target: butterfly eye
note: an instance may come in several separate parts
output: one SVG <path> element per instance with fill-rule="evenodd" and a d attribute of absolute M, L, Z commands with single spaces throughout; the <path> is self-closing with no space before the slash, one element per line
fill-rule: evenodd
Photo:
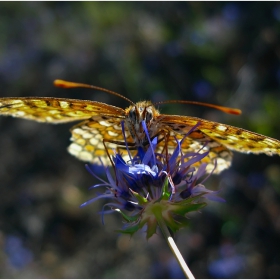
<path fill-rule="evenodd" d="M 132 108 L 129 112 L 129 118 L 134 124 L 136 121 L 136 113 L 135 108 Z"/>
<path fill-rule="evenodd" d="M 150 122 L 153 118 L 153 115 L 151 111 L 147 110 L 146 113 L 145 120 L 146 122 Z"/>

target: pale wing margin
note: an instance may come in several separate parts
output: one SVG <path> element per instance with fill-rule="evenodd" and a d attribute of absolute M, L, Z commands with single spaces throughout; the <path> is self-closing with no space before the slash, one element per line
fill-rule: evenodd
<path fill-rule="evenodd" d="M 177 133 L 187 133 L 191 127 L 199 123 L 199 125 L 197 129 L 215 141 L 222 144 L 229 149 L 232 150 L 244 153 L 253 153 L 258 154 L 263 153 L 269 155 L 275 154 L 280 155 L 280 141 L 260 134 L 256 133 L 240 128 L 235 127 L 228 125 L 206 120 L 194 117 L 185 116 L 169 115 L 160 115 L 160 123 L 164 125 L 169 126 L 173 131 L 174 127 Z"/>
<path fill-rule="evenodd" d="M 57 123 L 69 122 L 86 119 L 96 115 L 117 117 L 120 118 L 124 118 L 125 111 L 120 108 L 100 102 L 84 100 L 60 98 L 44 97 L 16 97 L 14 98 L 0 98 L 0 115 L 12 116 L 36 121 L 40 122 Z"/>

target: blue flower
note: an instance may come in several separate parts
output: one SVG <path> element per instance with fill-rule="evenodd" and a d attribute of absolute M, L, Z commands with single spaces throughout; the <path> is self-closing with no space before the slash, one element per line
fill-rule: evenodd
<path fill-rule="evenodd" d="M 102 182 L 92 187 L 107 187 L 106 192 L 82 204 L 84 206 L 92 202 L 102 198 L 108 198 L 112 201 L 104 205 L 102 213 L 105 214 L 115 211 L 119 212 L 126 222 L 124 229 L 118 231 L 124 233 L 133 234 L 145 225 L 147 226 L 147 238 L 151 237 L 156 231 L 159 219 L 164 220 L 169 229 L 174 232 L 187 225 L 186 214 L 192 211 L 196 211 L 207 205 L 204 201 L 200 201 L 204 198 L 219 201 L 224 201 L 216 196 L 216 192 L 206 189 L 202 183 L 210 176 L 206 171 L 207 163 L 199 164 L 202 159 L 208 155 L 208 152 L 201 153 L 201 151 L 185 153 L 181 150 L 181 145 L 185 139 L 199 124 L 193 127 L 189 132 L 181 141 L 177 141 L 177 147 L 172 151 L 165 151 L 160 154 L 156 152 L 158 143 L 158 137 L 151 139 L 150 138 L 144 121 L 142 124 L 150 144 L 146 151 L 143 147 L 139 147 L 136 155 L 128 163 L 124 160 L 121 154 L 115 153 L 113 160 L 115 176 L 112 175 L 108 167 L 104 167 L 107 177 L 107 181 L 103 180 L 94 174 L 93 165 L 86 165 L 87 169 L 97 178 Z M 104 210 L 109 207 L 110 210 Z"/>

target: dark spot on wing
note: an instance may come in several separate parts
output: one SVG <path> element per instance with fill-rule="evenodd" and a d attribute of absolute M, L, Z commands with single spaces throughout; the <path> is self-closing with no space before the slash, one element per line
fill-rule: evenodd
<path fill-rule="evenodd" d="M 215 139 L 226 140 L 227 140 L 227 137 L 221 136 L 215 136 Z"/>
<path fill-rule="evenodd" d="M 246 146 L 250 149 L 255 149 L 255 146 L 254 145 L 250 145 L 250 144 Z"/>

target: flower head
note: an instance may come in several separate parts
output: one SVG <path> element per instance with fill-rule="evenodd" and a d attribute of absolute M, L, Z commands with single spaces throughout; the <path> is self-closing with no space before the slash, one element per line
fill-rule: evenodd
<path fill-rule="evenodd" d="M 139 147 L 136 155 L 128 163 L 124 160 L 121 154 L 115 153 L 113 159 L 115 174 L 114 179 L 111 174 L 108 167 L 104 167 L 107 177 L 108 182 L 98 178 L 103 183 L 94 186 L 94 188 L 106 185 L 107 189 L 105 193 L 84 203 L 82 206 L 101 198 L 110 198 L 112 201 L 104 205 L 103 214 L 115 211 L 120 213 L 126 222 L 125 228 L 119 232 L 133 234 L 145 225 L 147 226 L 147 238 L 151 237 L 156 231 L 159 220 L 164 221 L 169 228 L 174 232 L 187 225 L 186 213 L 196 211 L 207 204 L 201 201 L 202 198 L 217 200 L 223 200 L 216 197 L 216 193 L 205 188 L 202 184 L 209 175 L 205 179 L 207 163 L 199 164 L 202 159 L 208 155 L 208 152 L 198 152 L 182 153 L 181 146 L 187 134 L 181 141 L 177 141 L 177 147 L 172 151 L 165 150 L 161 153 L 157 153 L 158 139 L 157 137 L 150 139 L 145 123 L 142 123 L 150 144 L 147 149 Z M 87 165 L 87 169 L 97 178 L 93 171 L 92 165 Z M 199 124 L 198 124 L 189 131 L 190 134 Z M 108 206 L 110 210 L 104 210 Z"/>

